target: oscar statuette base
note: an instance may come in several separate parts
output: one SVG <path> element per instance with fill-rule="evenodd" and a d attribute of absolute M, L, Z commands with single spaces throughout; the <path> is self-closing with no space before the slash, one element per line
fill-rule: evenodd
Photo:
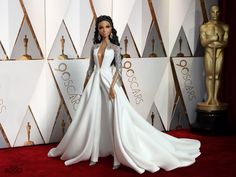
<path fill-rule="evenodd" d="M 58 56 L 59 61 L 60 60 L 64 60 L 68 59 L 68 56 L 64 54 L 62 54 Z"/>
<path fill-rule="evenodd" d="M 197 132 L 207 134 L 226 134 L 228 133 L 227 126 L 227 121 L 228 113 L 227 104 L 225 103 L 223 103 L 219 105 L 205 105 L 201 103 L 199 103 L 196 110 L 197 114 L 196 120 L 195 124 L 192 125 L 192 129 Z"/>
<path fill-rule="evenodd" d="M 30 146 L 34 145 L 34 142 L 32 141 L 26 141 L 24 144 L 24 146 Z"/>
<path fill-rule="evenodd" d="M 19 59 L 20 60 L 31 60 L 32 58 L 30 55 L 26 54 L 22 55 Z"/>

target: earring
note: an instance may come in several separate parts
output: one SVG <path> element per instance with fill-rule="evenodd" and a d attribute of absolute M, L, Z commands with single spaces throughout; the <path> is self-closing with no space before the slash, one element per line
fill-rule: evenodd
<path fill-rule="evenodd" d="M 98 39 L 100 42 L 101 38 L 100 33 L 98 36 Z"/>
<path fill-rule="evenodd" d="M 111 39 L 113 39 L 113 33 L 111 33 L 110 36 Z"/>

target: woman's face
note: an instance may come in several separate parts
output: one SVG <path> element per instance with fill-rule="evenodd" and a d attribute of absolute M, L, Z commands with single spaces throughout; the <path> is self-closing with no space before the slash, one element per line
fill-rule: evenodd
<path fill-rule="evenodd" d="M 104 38 L 110 37 L 108 36 L 111 34 L 112 28 L 109 22 L 104 20 L 105 21 L 101 21 L 98 25 L 98 31 L 100 35 Z"/>

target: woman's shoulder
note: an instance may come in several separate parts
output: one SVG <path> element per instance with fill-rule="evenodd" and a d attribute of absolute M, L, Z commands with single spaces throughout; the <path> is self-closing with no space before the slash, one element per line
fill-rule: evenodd
<path fill-rule="evenodd" d="M 99 47 L 99 44 L 93 44 L 91 48 L 93 50 Z"/>
<path fill-rule="evenodd" d="M 110 48 L 114 50 L 116 52 L 120 50 L 120 46 L 117 45 L 112 43 L 107 44 L 109 45 L 108 48 Z"/>

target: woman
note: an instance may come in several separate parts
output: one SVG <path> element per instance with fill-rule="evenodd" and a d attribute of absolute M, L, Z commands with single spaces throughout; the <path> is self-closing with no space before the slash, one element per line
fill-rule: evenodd
<path fill-rule="evenodd" d="M 66 160 L 64 165 L 70 165 L 81 161 L 90 159 L 90 165 L 94 165 L 98 161 L 98 157 L 113 155 L 114 159 L 113 165 L 113 169 L 117 169 L 120 163 L 124 165 L 132 168 L 139 173 L 143 173 L 146 169 L 151 172 L 155 172 L 162 168 L 166 170 L 171 170 L 180 167 L 187 166 L 195 162 L 195 158 L 200 155 L 199 149 L 200 147 L 200 142 L 196 140 L 186 139 L 178 139 L 161 132 L 154 128 L 132 108 L 123 91 L 120 82 L 122 79 L 122 70 L 120 50 L 117 34 L 113 26 L 112 19 L 108 16 L 101 16 L 97 18 L 94 37 L 94 44 L 91 50 L 90 64 L 84 86 L 84 91 L 72 122 L 65 135 L 57 147 L 50 150 L 47 156 L 52 157 L 61 156 L 61 160 Z M 113 64 L 116 68 L 116 72 L 113 75 Z"/>

